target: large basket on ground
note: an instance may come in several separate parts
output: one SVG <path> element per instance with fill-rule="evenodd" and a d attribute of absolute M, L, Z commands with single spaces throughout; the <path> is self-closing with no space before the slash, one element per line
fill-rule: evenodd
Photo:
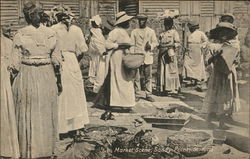
<path fill-rule="evenodd" d="M 129 53 L 131 54 L 126 54 L 123 58 L 122 60 L 123 62 L 124 67 L 128 69 L 136 69 L 138 68 L 143 64 L 144 60 L 145 57 L 143 53 Z"/>
<path fill-rule="evenodd" d="M 203 155 L 207 153 L 212 147 L 212 139 L 210 135 L 204 132 L 198 131 L 200 132 L 178 132 L 168 137 L 167 141 L 168 145 L 176 151 L 181 153 L 182 154 L 187 157 L 194 157 Z"/>

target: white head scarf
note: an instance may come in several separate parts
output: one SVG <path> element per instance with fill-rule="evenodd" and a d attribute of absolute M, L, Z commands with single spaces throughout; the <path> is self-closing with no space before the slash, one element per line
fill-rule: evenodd
<path fill-rule="evenodd" d="M 102 21 L 101 17 L 99 15 L 93 16 L 90 20 L 91 23 L 92 21 L 95 22 L 99 27 L 101 25 Z"/>

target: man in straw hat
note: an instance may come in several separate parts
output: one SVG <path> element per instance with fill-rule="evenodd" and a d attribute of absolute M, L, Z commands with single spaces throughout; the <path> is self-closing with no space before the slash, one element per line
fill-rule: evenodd
<path fill-rule="evenodd" d="M 116 14 L 115 28 L 109 33 L 107 41 L 108 46 L 105 46 L 110 50 L 106 58 L 110 59 L 109 60 L 109 67 L 107 67 L 107 74 L 103 85 L 99 92 L 96 102 L 96 104 L 101 104 L 107 106 L 108 110 L 112 108 L 116 107 L 124 109 L 131 109 L 131 107 L 135 106 L 135 98 L 134 85 L 132 80 L 129 80 L 124 67 L 122 61 L 124 54 L 128 53 L 129 49 L 129 46 L 131 46 L 131 40 L 127 31 L 130 25 L 129 22 L 133 17 L 127 15 L 124 11 Z M 103 96 L 104 97 L 104 101 L 101 100 Z"/>
<path fill-rule="evenodd" d="M 239 52 L 237 48 L 236 48 L 228 41 L 235 38 L 237 35 L 237 31 L 233 24 L 226 22 L 220 22 L 215 29 L 210 30 L 211 38 L 218 42 L 222 46 L 216 50 L 212 50 L 212 56 L 208 62 L 213 64 L 213 71 L 210 79 L 208 85 L 208 90 L 204 102 L 204 108 L 207 108 L 208 118 L 209 123 L 211 120 L 212 114 L 216 114 L 219 119 L 219 128 L 224 129 L 229 128 L 225 124 L 225 115 L 231 115 L 235 111 L 239 110 L 240 106 L 238 89 L 237 80 L 236 70 L 237 60 L 239 56 Z"/>
<path fill-rule="evenodd" d="M 146 98 L 149 101 L 153 102 L 155 101 L 152 96 L 152 74 L 153 54 L 152 52 L 158 44 L 158 42 L 156 36 L 155 31 L 147 26 L 147 21 L 148 17 L 144 14 L 139 14 L 135 17 L 137 17 L 139 25 L 139 28 L 134 29 L 131 33 L 131 37 L 132 43 L 131 51 L 133 53 L 144 53 L 145 57 L 144 64 L 138 69 L 137 76 L 135 81 L 136 101 L 139 101 L 140 81 L 140 74 L 144 74 L 145 82 L 143 86 L 145 88 Z"/>
<path fill-rule="evenodd" d="M 56 31 L 58 39 L 57 38 L 58 44 L 58 50 L 61 54 L 62 60 L 60 61 L 61 69 L 61 78 L 63 91 L 59 96 L 59 116 L 58 127 L 59 133 L 66 133 L 71 132 L 71 134 L 75 134 L 79 129 L 84 128 L 84 125 L 89 123 L 89 119 L 88 115 L 86 98 L 84 88 L 82 76 L 80 68 L 78 61 L 84 52 L 88 50 L 87 44 L 86 44 L 82 30 L 76 25 L 72 25 L 70 20 L 70 16 L 66 10 L 62 7 L 56 15 L 58 17 L 59 23 L 51 27 Z"/>
<path fill-rule="evenodd" d="M 185 54 L 184 61 L 184 67 L 183 74 L 184 78 L 189 79 L 191 80 L 194 85 L 196 85 L 196 90 L 198 91 L 202 91 L 201 82 L 201 81 L 206 79 L 205 67 L 202 49 L 203 46 L 204 48 L 204 45 L 208 40 L 207 36 L 202 31 L 198 30 L 199 28 L 199 23 L 196 21 L 190 21 L 188 24 L 189 29 L 191 33 L 188 37 L 188 50 Z"/>

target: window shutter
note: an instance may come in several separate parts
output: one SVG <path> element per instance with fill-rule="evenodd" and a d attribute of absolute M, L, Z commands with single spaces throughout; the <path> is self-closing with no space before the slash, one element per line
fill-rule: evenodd
<path fill-rule="evenodd" d="M 104 1 L 98 1 L 98 14 L 101 16 L 110 16 L 114 17 L 115 13 L 116 15 L 117 9 L 117 2 L 115 1 L 111 1 L 113 0 L 108 1 L 102 0 Z"/>
<path fill-rule="evenodd" d="M 119 11 L 125 11 L 128 15 L 133 16 L 137 15 L 139 11 L 139 1 L 137 0 L 120 0 L 119 3 Z"/>
<path fill-rule="evenodd" d="M 157 15 L 157 13 L 161 13 L 166 9 L 178 9 L 179 11 L 180 7 L 180 1 L 142 1 L 141 3 L 142 7 L 142 11 L 146 14 L 151 17 L 156 17 Z"/>
<path fill-rule="evenodd" d="M 16 25 L 18 25 L 19 20 L 18 1 L 16 0 L 1 0 L 0 2 L 0 6 L 1 12 L 0 10 L 1 16 L 1 25 L 11 24 Z"/>
<path fill-rule="evenodd" d="M 79 0 L 63 0 L 59 1 L 53 0 L 55 1 L 49 0 L 39 0 L 38 2 L 41 4 L 44 10 L 48 10 L 48 11 L 56 5 L 65 5 L 69 7 L 70 7 L 70 8 L 72 12 L 73 13 L 74 13 L 76 17 L 79 17 L 80 15 L 80 9 Z"/>

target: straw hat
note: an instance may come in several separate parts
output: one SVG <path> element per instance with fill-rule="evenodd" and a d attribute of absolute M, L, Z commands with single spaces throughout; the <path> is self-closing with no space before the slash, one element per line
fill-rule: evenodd
<path fill-rule="evenodd" d="M 109 19 L 104 19 L 102 22 L 103 30 L 104 28 L 107 32 L 111 32 L 109 31 L 113 30 L 114 26 L 114 22 L 113 22 Z"/>
<path fill-rule="evenodd" d="M 223 14 L 220 18 L 220 21 L 222 21 L 222 19 L 228 17 L 232 18 L 233 22 L 235 20 L 235 16 L 234 18 L 233 14 L 229 13 L 227 13 Z"/>
<path fill-rule="evenodd" d="M 214 29 L 210 30 L 210 34 L 212 38 L 217 39 L 215 38 L 219 38 L 218 36 L 221 31 L 226 30 L 227 30 L 227 33 L 226 33 L 229 39 L 231 39 L 238 35 L 237 29 L 234 25 L 228 22 L 221 22 L 219 23 L 218 23 Z"/>
<path fill-rule="evenodd" d="M 129 16 L 126 14 L 127 13 L 123 11 L 116 14 L 116 21 L 114 25 L 116 26 L 117 25 L 124 22 L 128 21 L 133 18 L 133 16 Z"/>

